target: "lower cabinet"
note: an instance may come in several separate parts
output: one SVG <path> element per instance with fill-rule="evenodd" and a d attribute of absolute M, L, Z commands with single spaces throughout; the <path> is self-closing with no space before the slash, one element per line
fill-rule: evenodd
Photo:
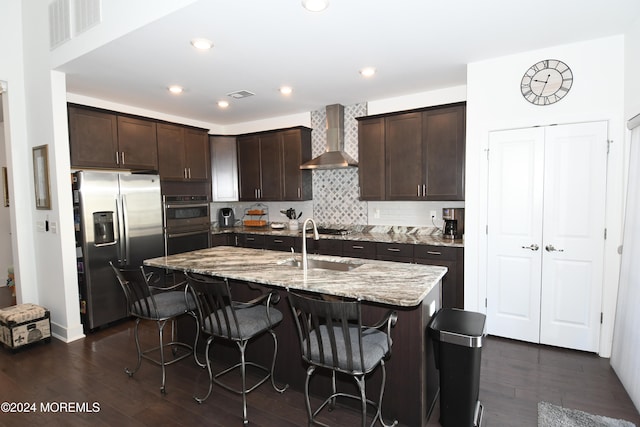
<path fill-rule="evenodd" d="M 264 248 L 270 250 L 287 251 L 291 252 L 291 248 L 295 248 L 295 238 L 290 236 L 265 235 Z"/>
<path fill-rule="evenodd" d="M 348 257 L 354 257 L 368 259 L 376 259 L 376 243 L 367 241 L 357 241 L 343 240 L 343 256 Z"/>
<path fill-rule="evenodd" d="M 414 262 L 419 264 L 443 266 L 448 268 L 448 272 L 442 280 L 442 307 L 449 308 L 464 308 L 464 255 L 463 248 L 439 246 L 421 245 L 416 245 L 414 249 Z"/>
<path fill-rule="evenodd" d="M 221 233 L 217 234 L 213 233 L 211 237 L 211 247 L 220 246 L 235 246 L 235 233 Z"/>

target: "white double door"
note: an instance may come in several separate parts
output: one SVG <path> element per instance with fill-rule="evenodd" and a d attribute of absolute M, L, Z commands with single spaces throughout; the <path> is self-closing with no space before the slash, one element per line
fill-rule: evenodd
<path fill-rule="evenodd" d="M 489 334 L 532 342 L 594 352 L 599 348 L 604 253 L 607 152 L 607 122 L 586 123 L 491 132 L 489 145 L 487 328 Z"/>

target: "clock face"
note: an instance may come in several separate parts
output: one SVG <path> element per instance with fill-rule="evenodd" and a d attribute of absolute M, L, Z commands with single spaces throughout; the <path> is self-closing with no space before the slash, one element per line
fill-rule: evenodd
<path fill-rule="evenodd" d="M 538 62 L 529 68 L 524 75 L 521 81 L 521 90 L 522 94 L 526 100 L 535 105 L 548 105 L 556 103 L 568 94 L 573 82 L 573 75 L 571 70 L 564 62 L 557 60 L 550 59 Z"/>

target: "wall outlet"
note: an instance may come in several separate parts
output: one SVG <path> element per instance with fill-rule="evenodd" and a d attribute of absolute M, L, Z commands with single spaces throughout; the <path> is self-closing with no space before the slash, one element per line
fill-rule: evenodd
<path fill-rule="evenodd" d="M 437 219 L 437 211 L 433 210 L 431 210 L 430 213 L 430 218 L 433 219 Z"/>
<path fill-rule="evenodd" d="M 374 210 L 374 218 L 379 219 L 380 217 L 380 210 L 381 209 L 377 208 L 375 209 Z"/>

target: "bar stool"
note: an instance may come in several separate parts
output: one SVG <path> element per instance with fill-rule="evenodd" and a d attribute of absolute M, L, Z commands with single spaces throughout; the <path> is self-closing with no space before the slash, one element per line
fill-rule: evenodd
<path fill-rule="evenodd" d="M 325 425 L 315 419 L 327 404 L 333 410 L 337 397 L 344 397 L 361 401 L 362 427 L 366 426 L 367 405 L 373 406 L 376 410 L 371 426 L 379 420 L 382 425 L 386 426 L 381 414 L 381 410 L 386 378 L 385 364 L 384 360 L 390 358 L 392 345 L 390 330 L 397 320 L 397 312 L 388 311 L 381 321 L 371 327 L 362 325 L 360 301 L 327 301 L 319 298 L 314 298 L 289 292 L 288 296 L 299 337 L 302 359 L 309 364 L 305 384 L 305 395 L 309 424 Z M 332 374 L 332 393 L 314 412 L 311 407 L 309 392 L 310 379 L 317 368 L 329 369 Z M 376 369 L 379 364 L 382 370 L 382 380 L 378 402 L 366 398 L 365 377 Z M 341 373 L 351 376 L 357 384 L 360 394 L 356 395 L 340 392 L 336 388 L 336 373 Z M 397 425 L 396 420 L 391 425 Z"/>
<path fill-rule="evenodd" d="M 137 363 L 134 369 L 125 368 L 125 372 L 131 377 L 137 372 L 140 367 L 143 358 L 161 366 L 162 374 L 161 393 L 165 394 L 166 371 L 165 367 L 193 355 L 196 363 L 203 368 L 204 364 L 198 361 L 195 350 L 200 330 L 195 312 L 196 306 L 192 296 L 188 292 L 183 282 L 170 287 L 157 287 L 149 285 L 152 273 L 146 274 L 142 266 L 135 268 L 119 268 L 109 262 L 121 286 L 126 297 L 129 314 L 136 318 L 134 335 L 137 352 Z M 174 321 L 180 316 L 186 314 L 192 316 L 196 322 L 196 337 L 193 345 L 175 341 Z M 139 338 L 139 324 L 141 320 L 153 321 L 158 325 L 159 345 L 142 351 Z M 171 342 L 164 343 L 163 331 L 167 322 L 171 322 L 172 326 Z M 171 348 L 172 359 L 166 361 L 165 354 L 165 348 Z M 187 349 L 188 353 L 177 356 L 179 348 Z M 149 355 L 159 350 L 159 359 Z M 185 288 L 182 290 L 176 290 L 181 287 Z"/>
<path fill-rule="evenodd" d="M 278 349 L 276 335 L 272 329 L 283 320 L 282 312 L 271 306 L 280 300 L 279 294 L 274 290 L 248 302 L 233 301 L 227 279 L 187 273 L 188 284 L 197 305 L 200 326 L 203 333 L 209 336 L 206 343 L 205 355 L 209 378 L 209 387 L 207 393 L 202 397 L 193 397 L 198 403 L 202 403 L 210 396 L 214 382 L 229 391 L 242 395 L 244 424 L 248 424 L 246 395 L 269 379 L 276 392 L 283 393 L 289 385 L 280 388 L 276 386 L 273 373 Z M 240 352 L 240 362 L 213 375 L 209 353 L 215 337 L 236 343 Z M 256 363 L 244 360 L 248 341 L 266 332 L 273 337 L 274 348 L 272 361 L 270 369 Z M 237 369 L 240 369 L 242 385 L 241 389 L 234 388 L 222 382 L 219 378 Z M 248 389 L 246 382 L 246 369 L 248 365 L 255 367 L 266 374 Z"/>

